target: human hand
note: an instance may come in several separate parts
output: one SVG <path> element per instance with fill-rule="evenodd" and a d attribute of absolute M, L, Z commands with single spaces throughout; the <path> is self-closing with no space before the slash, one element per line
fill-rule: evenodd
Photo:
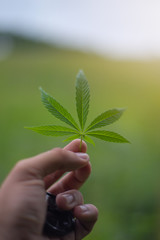
<path fill-rule="evenodd" d="M 65 210 L 73 210 L 76 221 L 76 227 L 75 232 L 72 232 L 61 238 L 51 238 L 55 240 L 80 240 L 89 233 L 97 220 L 98 214 L 96 207 L 90 204 L 83 204 L 83 198 L 81 194 L 78 190 L 88 177 L 91 171 L 88 155 L 86 153 L 86 145 L 83 141 L 82 148 L 82 153 L 78 153 L 80 144 L 80 140 L 75 140 L 68 145 L 63 149 L 56 148 L 31 158 L 20 161 L 13 169 L 3 184 L 0 190 L 0 239 L 7 240 L 14 240 L 12 239 L 21 240 L 44 240 L 49 238 L 42 235 L 43 227 L 45 221 L 46 211 L 46 202 L 45 198 L 46 190 L 53 194 L 57 195 L 56 202 L 59 207 Z M 59 180 L 59 179 L 64 173 L 70 171 L 69 173 L 68 173 Z"/>

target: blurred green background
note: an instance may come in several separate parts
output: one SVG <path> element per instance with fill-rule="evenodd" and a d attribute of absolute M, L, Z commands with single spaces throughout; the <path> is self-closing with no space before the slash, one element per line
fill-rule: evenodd
<path fill-rule="evenodd" d="M 121 119 L 112 125 L 105 128 L 119 133 L 130 140 L 131 144 L 116 144 L 95 140 L 96 146 L 87 145 L 92 165 L 92 173 L 82 190 L 86 203 L 94 203 L 99 208 L 99 219 L 92 233 L 84 239 L 135 240 L 149 240 L 160 239 L 160 192 L 159 188 L 160 150 L 159 144 L 160 140 L 160 61 L 125 61 L 111 60 L 89 53 L 64 49 L 26 40 L 22 38 L 14 37 L 14 50 L 9 57 L 0 61 L 0 100 L 1 104 L 0 131 L 0 183 L 5 178 L 11 169 L 18 160 L 32 156 L 57 146 L 64 147 L 63 138 L 53 138 L 40 135 L 23 128 L 27 126 L 57 123 L 58 121 L 45 109 L 40 100 L 39 85 L 52 95 L 73 114 L 77 120 L 75 104 L 75 78 L 79 69 L 83 69 L 89 82 L 91 94 L 90 109 L 88 122 L 105 110 L 116 107 L 125 107 L 126 111 Z"/>

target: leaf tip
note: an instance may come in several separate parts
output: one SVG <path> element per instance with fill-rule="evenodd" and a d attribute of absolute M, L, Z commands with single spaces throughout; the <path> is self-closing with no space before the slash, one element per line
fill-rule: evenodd
<path fill-rule="evenodd" d="M 26 126 L 23 127 L 26 129 L 30 129 L 30 127 Z"/>
<path fill-rule="evenodd" d="M 126 109 L 125 107 L 121 108 L 114 108 L 117 110 L 122 113 L 127 110 Z"/>
<path fill-rule="evenodd" d="M 81 78 L 86 79 L 86 77 L 83 70 L 81 69 L 80 69 L 77 75 L 77 79 Z"/>
<path fill-rule="evenodd" d="M 43 91 L 42 87 L 40 85 L 39 90 L 42 92 Z"/>
<path fill-rule="evenodd" d="M 45 92 L 42 87 L 39 87 L 39 88 L 41 95 L 41 100 L 45 94 Z"/>
<path fill-rule="evenodd" d="M 123 139 L 121 143 L 127 143 L 131 144 L 131 142 L 124 137 L 122 137 Z"/>
<path fill-rule="evenodd" d="M 81 68 L 78 73 L 79 74 L 84 74 L 84 72 Z"/>

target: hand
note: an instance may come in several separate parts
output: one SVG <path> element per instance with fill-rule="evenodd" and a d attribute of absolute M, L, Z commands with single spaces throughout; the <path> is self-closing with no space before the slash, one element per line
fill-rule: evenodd
<path fill-rule="evenodd" d="M 83 204 L 83 198 L 81 194 L 78 190 L 88 177 L 91 171 L 88 155 L 86 153 L 86 145 L 83 141 L 82 148 L 82 153 L 78 153 L 80 144 L 80 140 L 75 140 L 65 147 L 64 149 L 56 148 L 31 158 L 19 161 L 13 169 L 3 184 L 0 190 L 0 239 L 7 240 L 47 240 L 48 238 L 42 235 L 43 226 L 45 221 L 46 209 L 46 205 L 45 194 L 46 190 L 53 194 L 57 195 L 56 198 L 56 202 L 59 207 L 65 210 L 73 210 L 76 221 L 76 228 L 75 232 L 72 232 L 61 238 L 51 238 L 57 240 L 80 240 L 88 234 L 92 229 L 98 217 L 98 211 L 95 206 L 88 204 Z M 59 179 L 65 172 L 69 172 L 60 179 Z"/>

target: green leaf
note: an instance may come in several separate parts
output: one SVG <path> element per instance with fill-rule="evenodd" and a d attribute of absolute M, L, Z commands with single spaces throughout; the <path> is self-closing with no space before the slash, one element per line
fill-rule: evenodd
<path fill-rule="evenodd" d="M 77 112 L 81 128 L 83 131 L 86 121 L 89 110 L 90 92 L 88 82 L 82 70 L 78 73 L 76 80 L 76 102 Z"/>
<path fill-rule="evenodd" d="M 59 103 L 52 97 L 48 94 L 41 88 L 40 87 L 41 94 L 41 98 L 44 105 L 50 113 L 60 120 L 66 123 L 76 129 L 79 130 L 79 128 L 77 124 L 69 112 Z"/>
<path fill-rule="evenodd" d="M 80 135 L 78 134 L 71 136 L 64 140 L 63 142 L 69 141 L 73 141 L 72 140 L 80 138 Z"/>
<path fill-rule="evenodd" d="M 120 135 L 114 132 L 102 130 L 99 130 L 95 131 L 87 132 L 87 135 L 89 135 L 105 141 L 111 142 L 124 143 L 129 143 L 129 141 Z"/>
<path fill-rule="evenodd" d="M 68 135 L 77 134 L 77 131 L 76 130 L 61 126 L 52 125 L 49 125 L 45 126 L 41 126 L 29 127 L 25 127 L 27 128 L 38 133 L 49 136 L 61 136 Z"/>
<path fill-rule="evenodd" d="M 85 141 L 92 144 L 94 147 L 95 145 L 94 141 L 89 137 L 89 136 L 85 135 L 84 138 Z"/>
<path fill-rule="evenodd" d="M 92 121 L 89 126 L 88 126 L 86 131 L 93 129 L 98 128 L 111 124 L 119 119 L 124 111 L 124 109 L 110 109 L 112 110 L 105 111 L 105 112 L 101 114 Z"/>
<path fill-rule="evenodd" d="M 64 141 L 70 141 L 79 138 L 81 139 L 80 146 L 80 152 L 82 147 L 82 140 L 84 139 L 85 141 L 95 145 L 94 141 L 90 137 L 90 136 L 110 142 L 129 143 L 129 141 L 120 135 L 116 133 L 108 131 L 102 130 L 93 131 L 93 129 L 99 128 L 110 124 L 114 122 L 120 118 L 124 110 L 125 109 L 112 109 L 104 112 L 95 118 L 90 124 L 86 130 L 84 128 L 87 118 L 89 110 L 90 92 L 88 82 L 83 72 L 84 71 L 79 71 L 79 72 L 76 78 L 76 105 L 78 117 L 80 124 L 80 128 L 74 119 L 68 111 L 58 102 L 41 88 L 40 89 L 42 102 L 49 112 L 54 116 L 63 122 L 71 126 L 72 128 L 54 125 L 27 127 L 26 128 L 30 129 L 38 133 L 49 136 L 58 136 L 71 135 Z"/>

